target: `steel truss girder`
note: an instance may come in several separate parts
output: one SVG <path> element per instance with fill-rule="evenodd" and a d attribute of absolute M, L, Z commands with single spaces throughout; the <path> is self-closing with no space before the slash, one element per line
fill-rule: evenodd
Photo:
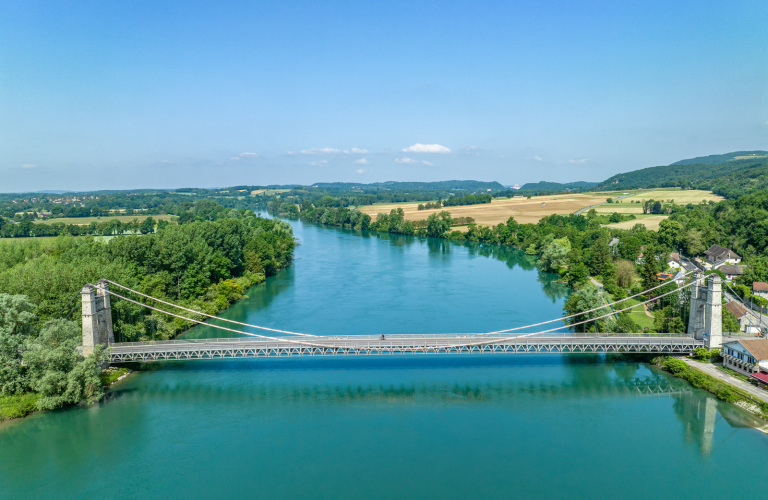
<path fill-rule="evenodd" d="M 169 344 L 125 346 L 114 347 L 109 350 L 110 362 L 178 360 L 229 358 L 320 356 L 429 354 L 558 353 L 638 353 L 681 354 L 688 353 L 704 343 L 692 339 L 684 342 L 663 341 L 649 342 L 649 339 L 638 339 L 634 342 L 589 341 L 588 339 L 575 339 L 568 341 L 558 340 L 554 341 L 493 343 L 476 345 L 455 345 L 425 344 L 399 345 L 323 346 L 322 347 L 291 344 L 276 347 L 255 345 L 247 346 L 218 345 L 214 342 L 210 343 L 167 345 Z"/>

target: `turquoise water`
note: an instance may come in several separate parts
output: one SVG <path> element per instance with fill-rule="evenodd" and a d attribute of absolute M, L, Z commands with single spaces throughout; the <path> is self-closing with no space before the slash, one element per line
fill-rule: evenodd
<path fill-rule="evenodd" d="M 100 405 L 41 414 L 0 428 L 0 498 L 313 498 L 656 498 L 665 497 L 732 498 L 768 485 L 762 464 L 768 450 L 768 437 L 748 427 L 753 419 L 744 413 L 645 365 L 586 355 L 481 355 L 469 356 L 349 357 L 189 361 L 151 364 L 115 389 Z M 318 334 L 491 331 L 560 315 L 566 291 L 538 273 L 520 252 L 380 235 L 364 235 L 296 223 L 296 236 L 302 240 L 294 266 L 249 292 L 249 298 L 225 312 L 230 318 Z M 210 328 L 190 332 L 196 336 L 211 335 Z"/>

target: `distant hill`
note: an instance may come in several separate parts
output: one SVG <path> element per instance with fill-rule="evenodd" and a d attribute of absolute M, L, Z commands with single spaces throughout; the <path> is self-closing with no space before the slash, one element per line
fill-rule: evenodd
<path fill-rule="evenodd" d="M 546 191 L 550 192 L 576 190 L 582 190 L 592 188 L 600 183 L 592 182 L 580 181 L 568 183 L 562 183 L 541 181 L 537 183 L 525 183 L 520 189 L 520 191 Z"/>
<path fill-rule="evenodd" d="M 469 180 L 452 180 L 448 181 L 428 182 L 399 182 L 391 181 L 366 184 L 360 183 L 320 183 L 312 184 L 311 186 L 325 189 L 336 190 L 345 190 L 356 189 L 371 190 L 394 190 L 401 191 L 408 190 L 431 191 L 442 191 L 459 190 L 472 192 L 479 191 L 499 191 L 505 189 L 504 186 L 497 182 L 489 182 Z"/>
<path fill-rule="evenodd" d="M 768 151 L 740 151 L 721 155 L 714 155 L 678 161 L 670 165 L 653 167 L 614 175 L 596 186 L 595 190 L 634 189 L 640 188 L 679 187 L 690 189 L 707 189 L 726 197 L 733 198 L 755 191 L 768 188 Z"/>
<path fill-rule="evenodd" d="M 721 164 L 736 160 L 745 160 L 763 158 L 768 157 L 768 151 L 740 151 L 719 155 L 712 155 L 683 160 L 671 164 L 670 166 L 681 165 L 690 165 L 697 164 L 706 165 Z"/>

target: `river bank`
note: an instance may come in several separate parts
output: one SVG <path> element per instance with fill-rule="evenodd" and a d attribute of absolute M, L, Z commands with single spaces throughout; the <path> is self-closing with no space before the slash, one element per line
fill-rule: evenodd
<path fill-rule="evenodd" d="M 695 387 L 703 389 L 717 397 L 721 400 L 735 405 L 763 419 L 768 420 L 768 402 L 757 398 L 751 392 L 739 387 L 722 377 L 717 378 L 705 372 L 699 367 L 693 366 L 691 362 L 674 356 L 662 356 L 650 360 L 654 365 L 688 382 Z"/>

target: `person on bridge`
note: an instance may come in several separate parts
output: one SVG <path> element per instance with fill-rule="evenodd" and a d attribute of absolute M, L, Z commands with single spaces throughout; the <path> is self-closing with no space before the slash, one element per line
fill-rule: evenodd
<path fill-rule="evenodd" d="M 382 333 L 380 340 L 385 340 L 385 337 Z"/>

